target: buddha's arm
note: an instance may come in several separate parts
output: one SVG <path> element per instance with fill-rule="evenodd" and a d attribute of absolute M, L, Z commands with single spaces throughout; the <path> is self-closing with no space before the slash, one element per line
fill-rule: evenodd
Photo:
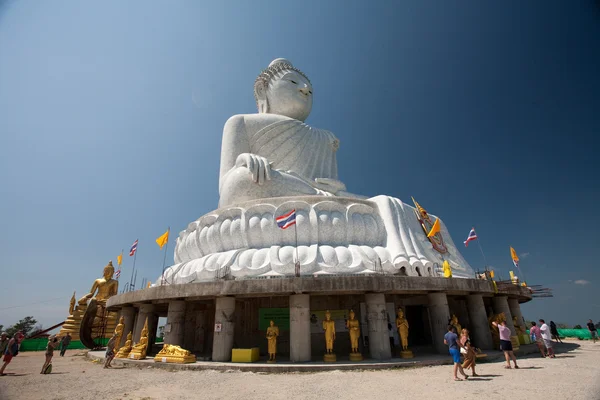
<path fill-rule="evenodd" d="M 241 115 L 235 115 L 228 119 L 228 120 L 225 124 L 223 131 L 221 155 L 220 175 L 219 188 L 223 186 L 227 173 L 233 169 L 236 163 L 237 157 L 241 154 L 249 152 L 250 148 L 249 142 L 245 130 L 244 117 Z"/>

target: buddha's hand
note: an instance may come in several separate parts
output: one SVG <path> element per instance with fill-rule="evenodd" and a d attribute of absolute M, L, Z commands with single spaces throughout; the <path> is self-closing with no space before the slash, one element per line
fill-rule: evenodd
<path fill-rule="evenodd" d="M 265 180 L 271 180 L 271 172 L 270 165 L 267 159 L 263 157 L 254 154 L 248 153 L 242 153 L 237 157 L 235 167 L 247 167 L 252 174 L 252 178 L 255 183 L 262 185 Z"/>
<path fill-rule="evenodd" d="M 346 187 L 344 183 L 340 181 L 335 179 L 325 178 L 315 178 L 315 184 L 316 188 L 329 192 L 335 195 L 340 191 L 345 191 Z"/>

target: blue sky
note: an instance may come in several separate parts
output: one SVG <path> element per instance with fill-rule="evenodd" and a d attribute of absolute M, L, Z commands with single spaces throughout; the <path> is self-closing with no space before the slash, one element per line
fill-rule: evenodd
<path fill-rule="evenodd" d="M 555 298 L 535 300 L 523 308 L 526 318 L 544 318 L 574 324 L 600 318 L 599 282 L 596 226 L 600 226 L 596 207 L 600 200 L 598 141 L 600 114 L 600 5 L 593 1 L 501 2 L 487 1 L 462 3 L 330 1 L 280 2 L 119 1 L 79 2 L 56 0 L 52 2 L 0 2 L 0 178 L 2 184 L 0 244 L 3 286 L 0 292 L 0 324 L 8 325 L 29 314 L 47 326 L 66 318 L 70 293 L 85 294 L 106 263 L 139 237 L 138 279 L 159 277 L 164 256 L 153 241 L 170 225 L 175 233 L 217 206 L 220 145 L 223 122 L 233 114 L 256 112 L 251 86 L 256 76 L 272 59 L 285 56 L 308 75 L 314 86 L 314 106 L 308 124 L 333 131 L 342 142 L 338 155 L 340 176 L 350 191 L 367 195 L 388 194 L 409 202 L 412 195 L 430 212 L 442 217 L 455 242 L 462 242 L 474 224 L 489 264 L 506 277 L 511 265 L 509 244 L 518 250 L 527 282 L 553 288 Z M 485 264 L 477 246 L 471 246 L 462 253 L 475 269 Z M 128 280 L 133 260 L 126 256 L 123 274 Z M 172 242 L 167 260 L 172 262 Z"/>

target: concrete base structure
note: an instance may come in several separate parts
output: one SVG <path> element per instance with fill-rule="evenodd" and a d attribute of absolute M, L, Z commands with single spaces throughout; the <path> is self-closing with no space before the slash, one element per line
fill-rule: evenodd
<path fill-rule="evenodd" d="M 124 328 L 123 333 L 119 347 L 123 346 L 127 340 L 127 336 L 129 332 L 133 332 L 135 320 L 136 313 L 136 309 L 132 306 L 126 306 L 121 309 L 121 316 L 124 317 Z"/>
<path fill-rule="evenodd" d="M 501 296 L 496 296 L 492 299 L 493 309 L 496 314 L 504 313 L 506 318 L 506 326 L 510 328 L 512 335 L 513 336 L 517 335 L 513 322 L 512 318 L 512 314 L 508 302 L 508 297 L 500 295 Z"/>
<path fill-rule="evenodd" d="M 137 309 L 134 341 L 138 341 L 144 321 L 148 317 L 150 334 L 156 331 L 156 323 L 159 317 L 166 317 L 165 339 L 167 343 L 179 345 L 195 354 L 199 361 L 230 362 L 232 348 L 248 349 L 258 347 L 263 361 L 267 359 L 266 329 L 270 319 L 274 319 L 280 330 L 277 345 L 277 363 L 322 362 L 325 346 L 322 323 L 325 310 L 331 310 L 336 324 L 336 337 L 334 348 L 338 364 L 345 363 L 350 359 L 350 339 L 345 326 L 348 310 L 354 310 L 361 329 L 359 348 L 367 364 L 396 357 L 400 350 L 398 337 L 395 327 L 396 309 L 402 306 L 410 326 L 408 344 L 416 358 L 436 354 L 447 355 L 447 347 L 442 343 L 450 316 L 456 313 L 462 326 L 468 329 L 477 346 L 486 349 L 492 348 L 486 312 L 504 312 L 510 316 L 509 298 L 513 309 L 515 303 L 530 301 L 532 295 L 524 288 L 511 285 L 501 286 L 497 295 L 491 282 L 481 280 L 394 276 L 375 274 L 362 276 L 281 277 L 256 280 L 217 280 L 213 282 L 160 286 L 114 296 L 107 302 L 111 311 L 121 311 L 126 318 L 126 324 L 133 324 L 131 314 Z M 157 345 L 148 355 L 152 358 L 159 349 Z"/>
<path fill-rule="evenodd" d="M 306 362 L 311 360 L 311 342 L 310 319 L 310 296 L 305 294 L 291 295 L 289 300 L 290 308 L 290 360 L 293 362 Z"/>
<path fill-rule="evenodd" d="M 234 328 L 235 298 L 231 297 L 220 297 L 216 299 L 215 306 L 215 323 L 212 356 L 212 361 L 230 361 L 234 342 Z"/>

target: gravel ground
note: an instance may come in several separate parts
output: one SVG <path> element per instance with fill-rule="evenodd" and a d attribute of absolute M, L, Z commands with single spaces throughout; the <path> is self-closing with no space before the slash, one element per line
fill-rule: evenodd
<path fill-rule="evenodd" d="M 7 368 L 9 375 L 0 377 L 0 399 L 88 399 L 101 400 L 124 399 L 287 399 L 397 399 L 401 398 L 422 399 L 506 399 L 537 397 L 545 400 L 556 399 L 600 399 L 600 344 L 578 341 L 558 347 L 559 353 L 555 359 L 543 359 L 535 354 L 520 359 L 521 370 L 506 370 L 501 362 L 484 363 L 478 366 L 480 377 L 461 382 L 451 381 L 451 366 L 444 366 L 378 371 L 346 372 L 337 371 L 312 373 L 272 374 L 244 372 L 188 371 L 171 372 L 152 368 L 138 369 L 130 368 L 106 370 L 99 364 L 86 360 L 81 351 L 69 351 L 64 358 L 54 356 L 52 375 L 39 375 L 43 360 L 43 352 L 20 353 Z"/>

